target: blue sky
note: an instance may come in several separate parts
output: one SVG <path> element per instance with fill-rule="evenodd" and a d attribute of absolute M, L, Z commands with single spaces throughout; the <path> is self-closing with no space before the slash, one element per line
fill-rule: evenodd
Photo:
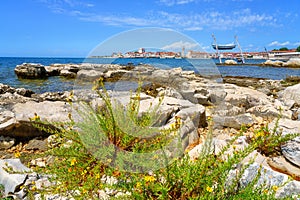
<path fill-rule="evenodd" d="M 108 39 L 122 32 L 140 28 L 155 27 L 170 29 L 177 31 L 189 37 L 199 44 L 205 51 L 209 52 L 213 51 L 211 45 L 213 40 L 210 34 L 214 33 L 219 43 L 229 43 L 234 42 L 234 36 L 237 35 L 241 46 L 244 51 L 264 51 L 264 46 L 269 50 L 282 47 L 295 48 L 300 45 L 300 5 L 299 0 L 284 1 L 280 0 L 136 0 L 29 0 L 2 0 L 0 8 L 0 56 L 74 57 L 85 57 L 96 47 Z M 175 41 L 159 40 L 159 36 L 145 39 L 157 44 L 152 46 L 163 48 L 167 46 L 182 45 L 188 46 L 190 41 L 179 40 Z"/>

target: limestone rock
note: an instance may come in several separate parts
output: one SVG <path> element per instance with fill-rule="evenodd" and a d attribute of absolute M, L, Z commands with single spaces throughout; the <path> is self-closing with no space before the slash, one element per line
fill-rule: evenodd
<path fill-rule="evenodd" d="M 28 101 L 25 103 L 18 103 L 12 106 L 12 111 L 8 111 L 0 112 L 0 121 L 1 119 L 0 128 L 0 135 L 13 137 L 35 137 L 40 136 L 46 134 L 42 131 L 33 126 L 32 122 L 29 120 L 34 118 L 35 114 L 40 117 L 40 120 L 46 120 L 50 122 L 64 122 L 69 121 L 68 114 L 70 111 L 70 106 L 65 102 L 58 101 L 54 102 L 47 101 L 41 102 Z M 35 121 L 36 124 L 40 122 Z"/>
<path fill-rule="evenodd" d="M 66 78 L 75 78 L 76 77 L 76 73 L 68 70 L 66 69 L 64 69 L 60 71 L 60 76 L 62 76 Z"/>
<path fill-rule="evenodd" d="M 295 195 L 295 200 L 298 195 L 299 198 L 300 192 L 300 182 L 298 181 L 289 181 L 291 182 L 287 182 L 287 184 L 282 187 L 280 187 L 277 191 L 275 195 L 275 197 L 279 199 L 280 198 L 282 198 Z"/>
<path fill-rule="evenodd" d="M 0 163 L 0 184 L 2 184 L 4 186 L 5 190 L 5 195 L 7 195 L 10 193 L 15 193 L 19 186 L 20 186 L 24 183 L 27 177 L 27 175 L 22 173 L 24 172 L 28 172 L 31 170 L 30 169 L 23 165 L 19 159 L 8 159 L 2 160 L 1 158 Z M 20 174 L 12 173 L 13 171 L 16 172 L 20 172 Z"/>
<path fill-rule="evenodd" d="M 25 103 L 19 103 L 13 106 L 13 112 L 15 113 L 17 121 L 29 121 L 29 119 L 34 117 L 34 113 L 37 113 L 41 120 L 47 120 L 51 122 L 64 122 L 68 121 L 68 111 L 70 111 L 70 106 L 65 102 L 57 101 L 53 102 L 49 101 L 39 102 L 29 101 Z"/>
<path fill-rule="evenodd" d="M 290 58 L 287 62 L 283 64 L 284 67 L 299 68 L 300 66 L 300 58 Z"/>
<path fill-rule="evenodd" d="M 239 182 L 240 182 L 241 187 L 244 187 L 248 185 L 255 179 L 259 172 L 260 172 L 260 176 L 258 178 L 256 185 L 259 186 L 263 186 L 267 188 L 271 187 L 272 186 L 277 186 L 279 187 L 283 185 L 289 181 L 288 175 L 287 175 L 277 172 L 268 167 L 261 165 L 257 163 L 254 163 L 249 165 L 249 167 L 244 170 Z M 239 168 L 238 169 L 232 170 L 229 174 L 228 184 L 230 184 L 233 179 L 236 178 L 237 174 L 241 172 Z"/>
<path fill-rule="evenodd" d="M 91 82 L 99 78 L 99 77 L 103 77 L 104 75 L 105 74 L 101 71 L 97 70 L 80 70 L 77 74 L 77 79 L 86 81 L 91 81 Z"/>
<path fill-rule="evenodd" d="M 279 117 L 291 119 L 292 117 L 292 111 L 280 108 L 283 110 L 278 109 L 273 105 L 257 105 L 259 106 L 255 106 L 247 110 L 247 112 L 256 115 L 254 116 L 262 117 L 270 119 L 279 118 Z"/>
<path fill-rule="evenodd" d="M 7 149 L 8 149 L 14 145 L 15 143 L 15 139 L 13 138 L 0 136 L 0 150 Z"/>
<path fill-rule="evenodd" d="M 291 108 L 295 103 L 299 105 L 300 105 L 300 84 L 296 84 L 296 85 L 288 87 L 283 91 L 279 93 L 279 96 L 286 105 L 291 105 Z M 293 101 L 293 103 L 290 102 Z"/>
<path fill-rule="evenodd" d="M 225 91 L 227 95 L 224 100 L 236 106 L 241 107 L 245 107 L 246 109 L 254 106 L 271 104 L 271 102 L 269 98 L 266 94 L 263 93 L 250 88 L 240 87 L 233 85 L 229 84 L 225 84 L 224 87 Z"/>
<path fill-rule="evenodd" d="M 11 93 L 13 93 L 17 90 L 15 88 L 11 87 L 8 85 L 7 85 L 0 83 L 0 94 Z"/>
<path fill-rule="evenodd" d="M 70 92 L 47 92 L 40 94 L 36 94 L 32 95 L 32 97 L 39 100 L 40 101 L 66 101 L 66 99 L 70 96 Z"/>
<path fill-rule="evenodd" d="M 252 118 L 251 114 L 247 113 L 243 114 L 242 114 L 234 116 L 223 116 L 219 115 L 213 116 L 214 126 L 217 127 L 228 127 L 232 128 L 239 129 L 243 126 L 241 125 L 251 125 L 254 123 L 254 119 Z"/>
<path fill-rule="evenodd" d="M 285 157 L 279 156 L 281 157 L 275 157 L 269 158 L 267 159 L 267 163 L 268 163 L 270 167 L 276 171 L 289 175 L 294 179 L 300 181 L 300 168 L 297 167 L 293 165 L 284 158 Z"/>
<path fill-rule="evenodd" d="M 225 60 L 224 64 L 225 63 L 227 65 L 236 65 L 238 63 L 234 60 Z"/>
<path fill-rule="evenodd" d="M 45 69 L 49 77 L 50 76 L 59 76 L 61 71 L 63 68 L 62 66 L 61 68 L 61 64 L 55 65 L 57 64 L 53 64 L 50 66 L 45 66 Z"/>
<path fill-rule="evenodd" d="M 10 86 L 3 84 L 0 83 L 0 105 L 10 105 L 19 102 L 24 102 L 30 99 L 29 97 L 31 97 L 34 93 L 33 91 L 23 88 L 14 88 Z"/>
<path fill-rule="evenodd" d="M 299 167 L 300 167 L 300 136 L 299 136 L 294 139 L 290 141 L 289 141 L 281 147 L 283 155 L 286 159 L 295 165 Z M 280 119 L 278 123 L 277 132 L 282 132 L 283 135 L 290 134 L 300 134 L 300 121 L 295 121 L 287 119 Z M 275 126 L 276 122 L 274 120 L 269 126 L 269 127 L 271 130 L 275 128 L 276 124 Z"/>
<path fill-rule="evenodd" d="M 47 145 L 47 141 L 43 140 L 33 139 L 34 140 L 30 140 L 26 146 L 25 149 L 28 150 L 35 150 L 46 151 L 48 146 Z"/>
<path fill-rule="evenodd" d="M 17 65 L 14 71 L 15 71 L 16 75 L 20 78 L 33 79 L 46 78 L 47 76 L 47 72 L 44 66 L 40 64 L 28 63 L 24 63 L 21 65 Z"/>
<path fill-rule="evenodd" d="M 16 91 L 16 93 L 22 96 L 27 97 L 31 97 L 32 94 L 34 94 L 34 92 L 30 90 L 23 88 L 17 88 Z"/>
<path fill-rule="evenodd" d="M 277 67 L 281 67 L 285 64 L 283 63 L 285 62 L 277 60 L 273 61 L 272 60 L 268 60 L 264 62 L 263 65 Z"/>
<path fill-rule="evenodd" d="M 0 112 L 0 135 L 3 135 L 3 133 L 8 131 L 12 129 L 13 129 L 13 128 L 17 122 L 17 120 L 15 118 L 15 114 L 12 112 L 7 110 L 3 110 L 5 111 Z"/>

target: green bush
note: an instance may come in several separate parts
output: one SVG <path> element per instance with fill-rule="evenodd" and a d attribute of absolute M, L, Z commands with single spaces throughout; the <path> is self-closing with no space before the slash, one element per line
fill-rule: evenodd
<path fill-rule="evenodd" d="M 44 168 L 35 168 L 39 173 L 52 174 L 51 181 L 56 184 L 38 192 L 67 195 L 80 199 L 97 199 L 99 190 L 112 189 L 128 195 L 119 198 L 138 199 L 273 199 L 277 188 L 268 188 L 264 186 L 256 186 L 259 175 L 246 187 L 241 187 L 238 182 L 248 165 L 244 165 L 234 179 L 229 183 L 229 173 L 248 155 L 255 150 L 267 155 L 275 155 L 279 150 L 280 145 L 298 135 L 285 135 L 277 134 L 275 128 L 272 132 L 267 127 L 263 127 L 255 132 L 252 137 L 248 137 L 249 145 L 241 150 L 235 150 L 232 155 L 225 154 L 233 145 L 237 138 L 245 133 L 245 127 L 217 154 L 213 153 L 212 134 L 212 120 L 208 119 L 209 131 L 198 159 L 192 161 L 186 153 L 180 157 L 167 158 L 164 147 L 180 134 L 179 130 L 183 122 L 177 118 L 175 123 L 167 129 L 159 129 L 154 126 L 159 105 L 152 107 L 143 115 L 139 115 L 140 89 L 134 94 L 126 108 L 111 99 L 101 80 L 95 85 L 94 89 L 106 104 L 96 109 L 86 102 L 81 102 L 78 111 L 83 120 L 79 123 L 75 123 L 70 115 L 70 123 L 61 124 L 57 129 L 48 131 L 55 135 L 58 145 L 47 152 L 46 155 L 55 156 L 55 161 Z M 153 154 L 153 160 L 143 160 L 137 163 L 129 163 L 125 154 L 119 159 L 117 155 L 122 150 L 139 154 L 159 151 L 163 154 Z M 102 180 L 104 176 L 113 177 L 117 180 L 115 184 L 110 184 Z M 165 160 L 165 166 L 161 167 L 153 166 L 158 161 Z M 128 164 L 137 171 L 125 171 Z M 154 167 L 155 170 L 142 170 Z M 148 134 L 152 137 L 141 137 Z M 118 123 L 125 120 L 125 124 Z M 99 148 L 102 144 L 106 148 Z M 38 127 L 43 129 L 43 125 Z"/>

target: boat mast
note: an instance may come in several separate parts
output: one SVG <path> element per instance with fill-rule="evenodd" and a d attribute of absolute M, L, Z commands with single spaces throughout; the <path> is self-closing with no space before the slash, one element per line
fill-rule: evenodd
<path fill-rule="evenodd" d="M 245 62 L 242 50 L 240 44 L 239 44 L 237 35 L 235 36 L 236 44 L 237 44 L 240 51 L 240 53 L 242 58 L 242 62 L 244 65 Z"/>
<path fill-rule="evenodd" d="M 214 42 L 216 46 L 216 52 L 219 59 L 219 62 L 222 63 L 222 61 L 219 53 L 218 48 L 217 42 L 215 37 L 213 33 L 212 36 L 214 40 Z"/>

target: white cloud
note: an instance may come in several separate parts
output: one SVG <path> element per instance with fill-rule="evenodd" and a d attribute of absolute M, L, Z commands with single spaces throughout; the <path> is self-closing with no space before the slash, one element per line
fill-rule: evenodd
<path fill-rule="evenodd" d="M 296 46 L 300 46 L 300 42 L 295 42 L 294 45 Z"/>
<path fill-rule="evenodd" d="M 174 13 L 170 13 L 163 11 L 153 12 L 148 15 L 141 17 L 137 17 L 119 14 L 117 15 L 106 15 L 90 14 L 86 13 L 85 16 L 82 12 L 79 18 L 80 20 L 98 22 L 103 23 L 108 25 L 123 26 L 128 26 L 128 25 L 140 27 L 143 26 L 158 26 L 176 29 L 182 29 L 190 31 L 199 31 L 205 29 L 226 30 L 230 30 L 234 28 L 241 27 L 245 27 L 249 26 L 251 29 L 251 25 L 260 26 L 276 26 L 276 18 L 270 15 L 264 14 L 259 14 L 253 13 L 248 9 L 239 11 L 233 12 L 231 16 L 225 13 L 214 11 L 215 12 L 192 13 L 187 15 L 183 14 Z"/>
<path fill-rule="evenodd" d="M 79 20 L 97 22 L 112 26 L 129 26 L 140 27 L 151 26 L 185 30 L 188 31 L 200 31 L 205 29 L 214 30 L 230 30 L 242 27 L 247 27 L 249 31 L 253 30 L 253 27 L 262 27 L 278 26 L 276 15 L 261 13 L 255 13 L 249 8 L 230 12 L 230 13 L 219 11 L 213 11 L 191 12 L 186 14 L 178 13 L 172 13 L 164 11 L 150 11 L 141 16 L 137 16 L 126 13 L 113 13 L 109 14 L 105 13 L 92 13 L 87 10 L 88 7 L 93 7 L 94 5 L 82 1 L 68 0 L 39 0 L 42 2 L 46 3 L 53 12 L 61 14 L 68 14 L 77 17 Z M 158 0 L 162 3 L 170 5 L 173 4 L 183 4 L 201 1 L 214 1 L 212 0 Z M 81 8 L 85 4 L 86 9 Z"/>
<path fill-rule="evenodd" d="M 199 2 L 206 3 L 217 1 L 220 1 L 218 0 L 158 0 L 158 3 L 161 4 L 168 6 L 180 5 L 185 4 L 191 3 L 195 3 Z M 230 1 L 237 2 L 251 2 L 254 0 L 232 0 Z"/>
<path fill-rule="evenodd" d="M 187 27 L 189 28 L 185 28 L 184 30 L 191 31 L 200 31 L 204 29 L 201 27 Z"/>
<path fill-rule="evenodd" d="M 116 16 L 112 16 L 94 15 L 87 15 L 79 18 L 79 19 L 84 21 L 99 22 L 109 25 L 118 26 L 128 25 L 140 27 L 143 26 L 154 26 L 159 22 L 154 20 L 149 20 L 141 18 L 126 16 L 120 17 Z"/>
<path fill-rule="evenodd" d="M 159 0 L 159 3 L 165 5 L 169 6 L 178 5 L 186 4 L 191 3 L 198 1 L 199 0 Z"/>
<path fill-rule="evenodd" d="M 175 42 L 171 44 L 167 45 L 161 48 L 164 50 L 180 50 L 184 47 L 186 49 L 192 49 L 200 46 L 196 43 L 192 43 L 188 42 L 178 41 L 179 42 Z"/>
<path fill-rule="evenodd" d="M 274 41 L 269 44 L 267 45 L 270 46 L 283 46 L 290 45 L 290 42 L 289 41 L 283 42 Z"/>
<path fill-rule="evenodd" d="M 157 13 L 158 17 L 161 18 L 164 24 L 173 25 L 177 27 L 183 28 L 187 30 L 189 29 L 193 30 L 195 26 L 202 29 L 206 28 L 213 29 L 225 30 L 229 30 L 238 27 L 243 27 L 251 25 L 260 26 L 272 26 L 276 25 L 276 18 L 270 15 L 253 13 L 250 9 L 243 9 L 245 10 L 240 10 L 233 12 L 230 16 L 228 13 L 218 12 L 219 11 L 196 13 L 192 13 L 188 15 L 178 14 L 174 13 L 160 12 Z"/>

